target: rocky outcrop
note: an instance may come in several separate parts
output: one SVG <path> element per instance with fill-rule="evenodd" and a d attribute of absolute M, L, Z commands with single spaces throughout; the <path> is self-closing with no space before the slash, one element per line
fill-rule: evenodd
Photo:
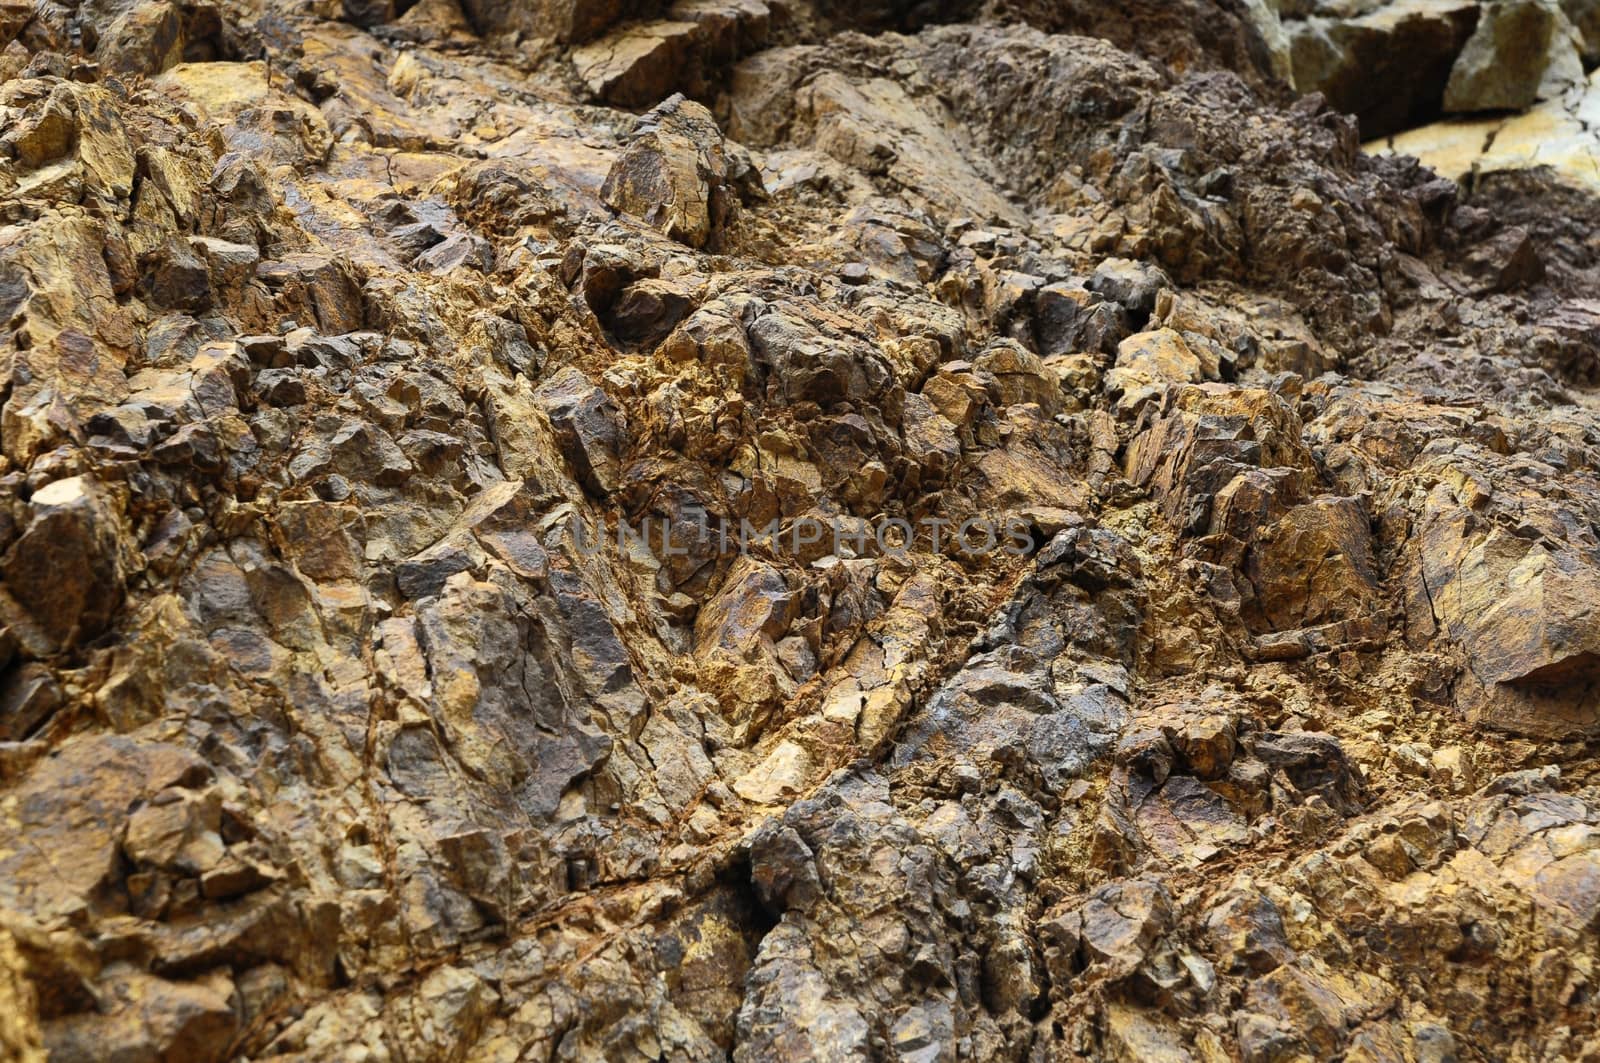
<path fill-rule="evenodd" d="M 727 146 L 711 114 L 703 107 L 676 94 L 643 116 L 628 148 L 610 169 L 600 193 L 606 204 L 645 221 L 669 237 L 697 249 L 706 246 L 726 223 L 737 202 L 736 177 L 740 177 L 759 191 L 762 183 L 740 148 Z"/>
<path fill-rule="evenodd" d="M 1583 71 L 1579 57 L 1580 40 L 1559 6 L 1528 0 L 1504 0 L 1484 6 L 1476 29 L 1457 57 L 1444 93 L 1443 105 L 1446 112 L 1523 109 L 1540 99 L 1553 98 L 1583 81 Z"/>
<path fill-rule="evenodd" d="M 1477 0 L 1393 0 L 1387 3 L 1348 5 L 1312 4 L 1301 18 L 1287 18 L 1283 24 L 1290 40 L 1292 80 L 1299 92 L 1322 92 L 1333 106 L 1358 116 L 1363 135 L 1371 139 L 1426 122 L 1439 114 L 1458 58 L 1477 29 L 1482 12 Z"/>
<path fill-rule="evenodd" d="M 1297 90 L 1322 92 L 1335 106 L 1358 115 L 1365 138 L 1382 137 L 1430 122 L 1442 114 L 1526 109 L 1537 100 L 1552 100 L 1584 80 L 1582 57 L 1593 49 L 1568 16 L 1589 17 L 1581 5 L 1560 5 L 1551 0 L 1384 0 L 1376 3 L 1295 5 L 1284 25 L 1290 44 L 1290 74 Z"/>
<path fill-rule="evenodd" d="M 1600 589 L 1596 201 L 1556 173 L 1440 174 L 1361 139 L 1442 107 L 1447 85 L 1544 82 L 1549 48 L 1514 68 L 1522 18 L 1560 29 L 1555 9 L 1449 3 L 844 3 L 702 0 L 652 5 L 242 1 L 0 8 L 0 1056 L 22 1060 L 509 1060 L 1584 1059 L 1600 1052 L 1593 960 L 1600 943 Z M 1587 115 L 1573 91 L 1478 137 L 1472 159 L 1534 143 L 1515 123 Z M 1560 125 L 1571 174 L 1586 132 Z"/>

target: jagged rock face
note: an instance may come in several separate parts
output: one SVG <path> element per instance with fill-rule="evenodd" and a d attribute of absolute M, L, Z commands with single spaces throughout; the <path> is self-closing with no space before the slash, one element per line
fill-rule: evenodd
<path fill-rule="evenodd" d="M 1595 22 L 1585 3 L 931 3 L 680 0 L 674 3 L 152 2 L 0 6 L 0 1057 L 14 1060 L 1245 1060 L 1538 1060 L 1600 1057 L 1600 403 L 1600 209 L 1582 186 L 1590 95 L 1568 90 L 1457 154 L 1520 164 L 1541 120 L 1559 126 L 1560 170 L 1461 177 L 1360 147 L 1459 93 L 1519 106 Z"/>

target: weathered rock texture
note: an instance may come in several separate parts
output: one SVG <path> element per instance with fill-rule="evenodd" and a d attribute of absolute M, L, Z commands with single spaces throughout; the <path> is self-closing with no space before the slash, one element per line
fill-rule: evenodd
<path fill-rule="evenodd" d="M 1444 113 L 1466 113 L 1523 109 L 1540 100 L 1550 100 L 1583 82 L 1584 62 L 1600 55 L 1600 21 L 1592 4 L 1579 0 L 1277 0 L 1281 15 L 1268 11 L 1256 14 L 1264 40 L 1280 33 L 1284 40 L 1282 64 L 1298 91 L 1323 93 L 1331 104 L 1358 116 L 1365 137 L 1385 136 L 1429 121 Z"/>
<path fill-rule="evenodd" d="M 1600 347 L 1595 200 L 1544 172 L 1457 184 L 1405 157 L 1363 155 L 1357 120 L 1278 80 L 1303 74 L 1308 27 L 1443 94 L 1452 66 L 1408 54 L 1414 35 L 1462 52 L 1488 22 L 1437 4 L 1385 43 L 1396 4 L 834 2 L 686 0 L 651 8 L 608 2 L 50 2 L 0 6 L 0 1058 L 35 1061 L 408 1060 L 1539 1060 L 1600 1058 Z M 971 517 L 1018 529 L 1007 553 L 955 532 Z M 872 539 L 887 519 L 913 528 L 910 544 Z"/>

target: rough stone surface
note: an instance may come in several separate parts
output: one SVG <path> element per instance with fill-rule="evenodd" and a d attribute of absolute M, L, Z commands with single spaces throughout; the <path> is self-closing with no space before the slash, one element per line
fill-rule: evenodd
<path fill-rule="evenodd" d="M 1581 41 L 1558 5 L 1537 0 L 1497 0 L 1484 6 L 1475 30 L 1456 59 L 1442 100 L 1445 112 L 1524 109 L 1539 99 L 1549 99 L 1583 81 L 1583 71 L 1579 56 Z"/>
<path fill-rule="evenodd" d="M 1584 81 L 1584 60 L 1596 51 L 1581 25 L 1594 26 L 1590 5 L 1545 0 L 1364 0 L 1355 4 L 1333 0 L 1285 3 L 1280 25 L 1289 43 L 1289 78 L 1300 92 L 1322 92 L 1333 105 L 1358 115 L 1364 136 L 1372 140 L 1436 120 L 1440 114 L 1524 109 L 1538 100 L 1551 100 Z"/>
<path fill-rule="evenodd" d="M 1591 92 L 1571 88 L 1527 111 L 1397 134 L 1395 144 L 1457 144 L 1438 170 L 1361 144 L 1439 115 L 1452 68 L 1510 80 L 1517 1 L 867 0 L 123 2 L 0 4 L 0 1059 L 25 1061 L 848 1060 L 1542 1061 L 1600 1059 L 1600 274 Z M 1564 18 L 1589 35 L 1594 12 L 1570 1 Z"/>

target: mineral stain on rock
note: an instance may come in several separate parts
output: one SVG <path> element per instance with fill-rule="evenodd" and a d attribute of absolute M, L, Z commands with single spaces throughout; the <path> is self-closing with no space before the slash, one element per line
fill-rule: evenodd
<path fill-rule="evenodd" d="M 410 1060 L 1397 1061 L 1600 1060 L 1600 250 L 1591 66 L 1600 54 L 1600 5 L 1581 0 L 940 0 L 524 0 L 109 0 L 0 4 L 0 1060 Z M 1016 528 L 1012 550 L 962 532 Z"/>

